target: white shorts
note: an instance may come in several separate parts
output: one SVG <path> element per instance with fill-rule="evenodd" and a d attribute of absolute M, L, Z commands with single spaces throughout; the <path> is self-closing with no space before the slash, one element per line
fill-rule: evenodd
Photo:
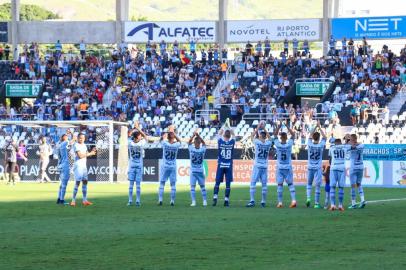
<path fill-rule="evenodd" d="M 355 170 L 350 170 L 350 181 L 351 185 L 360 184 L 362 183 L 363 175 L 364 170 L 362 169 L 353 169 Z"/>
<path fill-rule="evenodd" d="M 291 168 L 287 169 L 277 169 L 276 176 L 276 180 L 278 185 L 284 184 L 283 183 L 285 180 L 288 185 L 293 184 L 293 173 Z"/>
<path fill-rule="evenodd" d="M 345 171 L 334 170 L 330 170 L 330 187 L 336 187 L 338 183 L 338 187 L 343 188 L 345 185 Z"/>
<path fill-rule="evenodd" d="M 76 182 L 82 181 L 84 180 L 88 180 L 88 177 L 87 168 L 75 167 L 74 168 L 74 178 Z"/>
<path fill-rule="evenodd" d="M 260 168 L 254 167 L 251 179 L 252 184 L 253 183 L 255 183 L 259 181 L 263 184 L 267 184 L 268 180 L 268 172 L 267 168 Z"/>
<path fill-rule="evenodd" d="M 197 182 L 199 185 L 200 186 L 204 186 L 205 184 L 205 176 L 203 172 L 191 172 L 190 185 L 196 185 Z"/>
<path fill-rule="evenodd" d="M 49 159 L 44 159 L 46 160 L 40 160 L 39 165 L 41 171 L 46 171 L 49 163 L 50 162 Z"/>

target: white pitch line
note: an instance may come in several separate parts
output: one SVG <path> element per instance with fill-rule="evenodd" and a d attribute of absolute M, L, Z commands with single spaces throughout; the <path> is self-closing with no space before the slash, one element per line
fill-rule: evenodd
<path fill-rule="evenodd" d="M 379 200 L 367 201 L 367 204 L 374 203 L 387 202 L 398 201 L 402 201 L 406 200 L 406 198 L 397 198 L 395 199 L 389 199 Z"/>

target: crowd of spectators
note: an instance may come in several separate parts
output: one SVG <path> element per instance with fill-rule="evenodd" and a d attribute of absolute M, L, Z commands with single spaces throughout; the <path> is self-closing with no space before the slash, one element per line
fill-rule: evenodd
<path fill-rule="evenodd" d="M 148 42 L 143 51 L 127 47 L 123 43 L 107 57 L 87 56 L 85 43 L 80 43 L 80 55 L 70 57 L 63 53 L 62 46 L 58 40 L 53 54 L 41 56 L 37 44 L 25 45 L 18 59 L 10 67 L 10 79 L 26 79 L 43 81 L 44 87 L 41 96 L 31 104 L 28 103 L 19 108 L 12 107 L 7 112 L 4 106 L 0 106 L 0 118 L 14 120 L 30 119 L 45 120 L 109 120 L 126 121 L 136 118 L 154 135 L 159 135 L 165 127 L 171 124 L 171 115 L 178 113 L 185 115 L 187 120 L 194 119 L 195 110 L 213 108 L 213 91 L 227 68 L 220 59 L 227 58 L 227 50 L 221 51 L 217 45 L 205 50 L 201 48 L 198 60 L 196 43 L 191 41 L 187 50 L 176 42 L 170 46 L 163 41 L 155 44 Z M 302 107 L 285 104 L 285 96 L 297 78 L 325 78 L 334 82 L 334 90 L 329 101 L 322 106 L 321 111 L 333 123 L 338 122 L 335 103 L 353 105 L 350 116 L 354 124 L 375 119 L 379 116 L 388 117 L 387 102 L 402 88 L 401 75 L 405 73 L 406 49 L 403 49 L 398 56 L 385 45 L 380 52 L 374 53 L 364 38 L 359 45 L 355 45 L 353 40 L 342 39 L 340 48 L 336 45 L 337 41 L 332 36 L 329 43 L 329 53 L 327 57 L 315 58 L 311 54 L 308 41 L 300 43 L 296 40 L 292 41 L 293 52 L 289 55 L 289 42 L 285 39 L 283 49 L 279 55 L 272 55 L 270 40 L 255 44 L 247 43 L 241 62 L 242 70 L 231 84 L 220 91 L 220 103 L 228 106 L 232 125 L 236 127 L 243 114 L 253 112 L 266 113 L 268 122 L 272 123 L 283 115 L 294 126 L 302 127 L 299 133 L 306 130 L 316 113 L 314 108 L 307 105 Z M 220 127 L 221 121 L 217 118 L 209 122 L 200 120 L 200 127 Z"/>
<path fill-rule="evenodd" d="M 166 126 L 170 124 L 170 115 L 179 112 L 192 118 L 194 111 L 207 107 L 212 91 L 223 75 L 225 63 L 220 62 L 218 46 L 209 49 L 206 55 L 203 49 L 201 61 L 197 61 L 194 41 L 190 45 L 190 50 L 186 51 L 175 42 L 170 50 L 163 41 L 159 45 L 147 43 L 145 51 L 127 48 L 125 44 L 111 52 L 111 58 L 86 56 L 85 51 L 81 50 L 81 55 L 70 57 L 62 53 L 62 47 L 58 41 L 55 45 L 55 50 L 53 54 L 44 57 L 39 54 L 38 45 L 33 43 L 25 46 L 17 61 L 12 63 L 10 70 L 11 74 L 10 79 L 21 79 L 38 80 L 44 83 L 43 91 L 38 99 L 32 104 L 25 104 L 19 108 L 12 107 L 7 113 L 4 107 L 0 107 L 0 117 L 12 120 L 26 119 L 49 120 L 106 120 L 111 119 L 119 121 L 133 120 L 136 114 L 146 127 L 152 127 L 162 125 Z M 145 122 L 146 119 L 156 119 L 156 116 L 168 116 L 164 122 Z M 222 57 L 228 57 L 223 53 Z"/>
<path fill-rule="evenodd" d="M 323 113 L 335 115 L 333 104 L 353 105 L 350 116 L 354 124 L 375 119 L 379 116 L 384 118 L 388 116 L 387 104 L 396 93 L 402 90 L 403 86 L 401 76 L 406 72 L 406 47 L 397 55 L 384 45 L 381 51 L 374 53 L 370 46 L 365 38 L 357 45 L 351 40 L 342 39 L 340 48 L 336 44 L 336 40 L 332 36 L 329 43 L 329 52 L 327 57 L 313 58 L 309 50 L 308 42 L 303 42 L 300 48 L 296 39 L 292 42 L 294 50 L 292 55 L 289 55 L 289 43 L 284 41 L 284 50 L 277 56 L 271 54 L 269 41 L 259 42 L 255 45 L 248 43 L 242 59 L 241 65 L 243 70 L 235 80 L 220 92 L 220 103 L 225 104 L 231 104 L 231 113 L 235 115 L 239 113 L 249 112 L 255 104 L 266 103 L 266 109 L 260 112 L 272 113 L 272 109 L 282 109 L 288 91 L 294 84 L 295 79 L 305 78 L 310 79 L 317 79 L 322 78 L 333 82 L 333 92 L 329 101 L 329 106 L 323 106 Z"/>

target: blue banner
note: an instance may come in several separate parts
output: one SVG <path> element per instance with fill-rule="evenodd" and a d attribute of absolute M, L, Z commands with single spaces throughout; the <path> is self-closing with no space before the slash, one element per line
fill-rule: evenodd
<path fill-rule="evenodd" d="M 406 161 L 406 144 L 366 144 L 363 152 L 365 161 L 366 160 L 381 160 L 402 161 Z"/>
<path fill-rule="evenodd" d="M 387 17 L 374 17 L 352 18 L 337 18 L 331 19 L 331 24 L 332 34 L 335 39 L 342 39 L 343 37 L 357 39 L 362 39 L 364 36 L 368 39 L 398 39 L 406 37 L 406 16 L 389 16 Z"/>

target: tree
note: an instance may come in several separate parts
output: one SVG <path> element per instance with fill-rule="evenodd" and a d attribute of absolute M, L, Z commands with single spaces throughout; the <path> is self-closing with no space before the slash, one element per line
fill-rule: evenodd
<path fill-rule="evenodd" d="M 145 16 L 135 17 L 134 15 L 131 17 L 131 21 L 148 21 L 147 17 Z"/>
<path fill-rule="evenodd" d="M 43 20 L 60 19 L 61 17 L 57 14 L 54 13 L 39 6 L 35 5 L 26 5 L 24 4 L 20 6 L 20 20 L 25 21 Z M 11 19 L 11 5 L 10 3 L 6 3 L 1 5 L 0 6 L 0 21 L 10 21 Z"/>

